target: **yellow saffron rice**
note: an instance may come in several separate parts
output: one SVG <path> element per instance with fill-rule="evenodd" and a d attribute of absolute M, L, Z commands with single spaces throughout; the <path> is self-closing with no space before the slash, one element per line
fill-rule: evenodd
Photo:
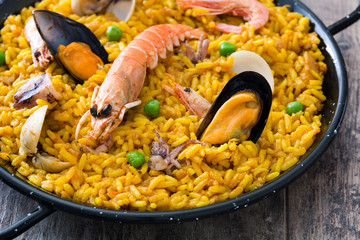
<path fill-rule="evenodd" d="M 127 23 L 116 19 L 112 14 L 84 16 L 80 17 L 71 12 L 71 0 L 45 0 L 22 10 L 20 14 L 9 16 L 1 30 L 0 50 L 5 52 L 6 64 L 0 67 L 0 79 L 7 79 L 10 83 L 0 82 L 0 158 L 7 161 L 32 183 L 38 187 L 69 200 L 104 208 L 140 211 L 164 211 L 199 207 L 227 200 L 258 188 L 279 176 L 281 172 L 293 167 L 312 144 L 320 128 L 322 102 L 326 99 L 321 89 L 326 65 L 322 62 L 324 58 L 318 47 L 320 41 L 315 33 L 310 33 L 309 19 L 298 13 L 291 12 L 285 7 L 278 7 L 270 0 L 261 0 L 270 10 L 269 22 L 261 29 L 254 31 L 254 27 L 239 17 L 225 16 L 198 16 L 199 9 L 183 10 L 172 0 L 138 0 L 134 14 Z M 75 140 L 75 128 L 80 118 L 90 107 L 90 101 L 95 86 L 102 85 L 110 64 L 82 84 L 78 84 L 54 61 L 45 69 L 33 67 L 30 47 L 24 36 L 24 26 L 33 9 L 45 9 L 58 12 L 84 24 L 99 38 L 109 55 L 111 63 L 133 38 L 152 25 L 164 23 L 179 23 L 202 29 L 207 32 L 210 43 L 206 60 L 196 65 L 182 54 L 169 52 L 166 59 L 160 61 L 154 70 L 148 70 L 145 82 L 139 97 L 143 104 L 127 111 L 125 120 L 111 135 L 115 143 L 109 152 L 96 155 L 82 152 Z M 173 168 L 172 175 L 149 169 L 148 164 L 152 142 L 157 139 L 153 129 L 157 129 L 172 149 L 189 139 L 194 139 L 201 120 L 190 112 L 175 98 L 162 89 L 162 85 L 171 83 L 166 73 L 173 75 L 179 84 L 192 88 L 210 102 L 214 101 L 224 84 L 236 74 L 228 70 L 232 67 L 233 58 L 219 56 L 220 43 L 228 41 L 236 45 L 239 50 L 249 50 L 262 56 L 271 67 L 275 80 L 275 87 L 270 115 L 265 128 L 258 142 L 232 140 L 217 147 L 208 145 L 190 145 L 178 157 L 181 161 L 181 169 Z M 50 105 L 40 139 L 42 151 L 74 165 L 59 173 L 48 173 L 32 166 L 31 157 L 19 153 L 21 127 L 32 112 L 45 104 Z M 50 103 L 39 99 L 36 106 L 30 109 L 16 109 L 12 108 L 14 92 L 28 79 L 44 72 L 52 73 L 54 87 L 63 95 L 61 100 Z M 214 29 L 217 22 L 225 22 L 236 25 L 244 24 L 246 30 L 241 34 L 224 34 Z M 161 107 L 159 116 L 153 120 L 143 113 L 144 103 L 152 99 L 160 100 Z M 134 149 L 145 155 L 146 162 L 138 170 L 127 163 L 126 154 Z M 119 42 L 107 41 L 106 28 L 114 24 L 123 30 L 123 36 Z M 301 113 L 286 115 L 286 104 L 296 100 L 300 101 L 305 108 Z M 88 120 L 80 131 L 80 136 L 84 136 L 92 129 Z M 194 49 L 198 41 L 190 41 Z M 80 138 L 79 143 L 85 142 L 86 138 Z"/>

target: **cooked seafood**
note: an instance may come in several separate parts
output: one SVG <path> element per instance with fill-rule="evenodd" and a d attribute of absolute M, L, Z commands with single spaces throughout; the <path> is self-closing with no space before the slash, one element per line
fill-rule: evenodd
<path fill-rule="evenodd" d="M 199 41 L 196 53 L 193 48 L 189 45 L 187 41 L 185 43 L 186 50 L 186 54 L 183 55 L 186 55 L 191 61 L 191 62 L 195 64 L 199 62 L 199 61 L 203 61 L 206 56 L 208 47 L 210 42 L 208 38 L 207 40 L 204 35 L 202 35 L 199 40 Z"/>
<path fill-rule="evenodd" d="M 242 141 L 248 139 L 256 142 L 264 127 L 270 110 L 272 99 L 271 84 L 261 75 L 255 72 L 247 71 L 236 76 L 226 84 L 212 105 L 205 99 L 192 89 L 187 87 L 183 87 L 173 81 L 174 86 L 163 85 L 164 89 L 175 96 L 185 105 L 188 110 L 196 115 L 200 118 L 204 118 L 197 133 L 198 138 L 202 141 L 214 144 L 219 144 L 227 142 L 233 137 Z M 252 134 L 250 137 L 250 131 Z"/>
<path fill-rule="evenodd" d="M 212 144 L 220 144 L 228 141 L 233 138 L 243 141 L 247 139 L 251 141 L 256 142 L 260 136 L 266 124 L 270 112 L 272 101 L 272 92 L 269 83 L 263 76 L 258 73 L 250 71 L 246 71 L 237 75 L 226 84 L 211 106 L 201 123 L 196 134 L 201 141 L 205 141 Z"/>
<path fill-rule="evenodd" d="M 230 14 L 234 16 L 241 16 L 251 24 L 254 25 L 256 31 L 257 30 L 264 26 L 267 22 L 269 18 L 269 12 L 268 8 L 257 0 L 177 0 L 178 4 L 185 9 L 199 8 L 204 9 L 208 11 L 207 13 L 198 13 L 198 15 L 211 15 Z M 226 33 L 235 33 L 240 34 L 243 30 L 243 26 L 235 26 L 223 23 L 216 23 L 215 28 Z"/>
<path fill-rule="evenodd" d="M 39 75 L 29 79 L 22 85 L 19 88 L 13 96 L 14 102 L 14 108 L 30 108 L 36 105 L 36 99 L 42 99 L 46 100 L 51 103 L 57 100 L 61 99 L 61 95 L 54 87 L 51 80 L 51 76 L 48 72 L 43 74 Z"/>
<path fill-rule="evenodd" d="M 21 130 L 20 137 L 20 151 L 30 156 L 34 156 L 32 160 L 34 166 L 36 167 L 52 173 L 59 172 L 73 165 L 69 162 L 64 162 L 56 158 L 45 153 L 39 153 L 37 147 L 39 140 L 42 128 L 45 118 L 48 106 L 44 105 L 31 114 L 24 124 Z"/>
<path fill-rule="evenodd" d="M 45 153 L 39 154 L 40 153 L 36 153 L 34 157 L 32 158 L 32 162 L 34 166 L 34 167 L 39 168 L 51 173 L 55 173 L 60 172 L 72 166 L 73 165 L 69 162 L 64 162 L 55 157 L 52 156 Z"/>
<path fill-rule="evenodd" d="M 53 58 L 53 56 L 46 44 L 40 35 L 37 28 L 33 17 L 31 17 L 25 26 L 25 30 L 24 31 L 25 37 L 29 43 L 32 51 L 32 57 L 35 68 L 36 67 L 40 66 L 45 69 Z"/>
<path fill-rule="evenodd" d="M 43 125 L 47 110 L 48 106 L 44 105 L 31 114 L 24 124 L 21 130 L 20 137 L 20 144 L 21 144 L 20 148 L 24 153 L 29 154 L 33 154 L 37 152 L 37 145 L 40 137 L 41 131 Z"/>
<path fill-rule="evenodd" d="M 109 12 L 114 14 L 118 18 L 126 22 L 131 16 L 135 8 L 136 0 L 71 0 L 71 7 L 74 12 L 75 13 L 80 16 L 89 15 L 96 13 L 103 12 Z"/>
<path fill-rule="evenodd" d="M 210 103 L 204 98 L 191 88 L 187 87 L 184 87 L 174 81 L 172 77 L 168 75 L 172 81 L 173 86 L 165 85 L 162 86 L 166 91 L 173 95 L 177 97 L 182 104 L 184 104 L 189 111 L 197 116 L 201 119 L 204 118 L 211 106 L 211 103 Z"/>
<path fill-rule="evenodd" d="M 154 133 L 155 132 L 158 139 L 159 140 L 152 143 L 151 154 L 150 158 L 148 163 L 150 168 L 156 170 L 166 170 L 167 175 L 171 175 L 171 168 L 174 166 L 178 168 L 182 168 L 180 164 L 176 158 L 185 147 L 191 144 L 203 144 L 203 143 L 197 140 L 192 140 L 194 139 L 189 140 L 175 148 L 169 154 L 169 148 L 167 144 L 161 137 L 156 129 L 154 129 Z"/>
<path fill-rule="evenodd" d="M 188 39 L 198 39 L 203 35 L 207 34 L 199 29 L 195 29 L 189 26 L 178 24 L 164 24 L 153 26 L 147 29 L 136 37 L 120 54 L 116 59 L 101 86 L 95 88 L 91 105 L 91 109 L 86 112 L 79 122 L 76 132 L 76 138 L 83 123 L 91 113 L 91 120 L 92 130 L 87 136 L 99 140 L 101 144 L 121 122 L 127 110 L 140 104 L 140 100 L 137 99 L 143 85 L 146 74 L 146 67 L 152 69 L 156 67 L 158 62 L 158 56 L 162 58 L 166 58 L 166 50 L 173 51 L 173 46 L 179 46 L 181 41 Z"/>
<path fill-rule="evenodd" d="M 84 25 L 71 19 L 57 13 L 45 10 L 34 10 L 33 14 L 37 27 L 43 39 L 52 53 L 72 76 L 81 83 L 85 80 L 104 64 L 108 64 L 108 54 L 95 35 Z M 90 72 L 89 69 L 93 69 Z"/>
<path fill-rule="evenodd" d="M 84 81 L 88 79 L 96 73 L 96 71 L 104 65 L 101 59 L 97 55 L 92 52 L 90 47 L 86 43 L 82 43 L 73 42 L 66 46 L 59 44 L 57 55 L 60 61 L 67 70 L 74 76 L 78 79 Z"/>
<path fill-rule="evenodd" d="M 233 53 L 229 56 L 233 58 L 233 66 L 230 70 L 238 74 L 245 71 L 252 71 L 256 72 L 260 74 L 267 80 L 269 85 L 270 85 L 272 92 L 274 91 L 274 79 L 272 71 L 270 67 L 264 59 L 259 55 L 253 52 L 244 50 L 242 50 Z"/>

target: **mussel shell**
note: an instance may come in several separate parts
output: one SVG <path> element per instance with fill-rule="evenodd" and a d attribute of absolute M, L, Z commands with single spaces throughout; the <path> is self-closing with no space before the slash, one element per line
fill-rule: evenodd
<path fill-rule="evenodd" d="M 45 10 L 34 10 L 33 15 L 37 28 L 41 36 L 46 43 L 53 55 L 56 56 L 59 45 L 67 46 L 69 44 L 73 42 L 81 42 L 85 43 L 90 46 L 93 53 L 100 57 L 104 64 L 109 63 L 108 59 L 108 55 L 105 49 L 100 42 L 96 36 L 84 25 L 78 22 L 66 17 L 62 15 L 51 11 Z"/>
<path fill-rule="evenodd" d="M 259 119 L 255 126 L 252 128 L 251 133 L 248 139 L 255 143 L 259 138 L 265 126 L 270 112 L 272 101 L 272 93 L 271 88 L 266 79 L 260 74 L 256 72 L 251 71 L 247 71 L 239 74 L 232 78 L 228 82 L 221 91 L 218 96 L 213 103 L 210 108 L 199 127 L 196 135 L 199 140 L 209 124 L 210 124 L 214 117 L 217 112 L 225 102 L 231 98 L 232 96 L 241 91 L 250 91 L 254 93 L 258 96 L 261 106 L 261 110 Z"/>

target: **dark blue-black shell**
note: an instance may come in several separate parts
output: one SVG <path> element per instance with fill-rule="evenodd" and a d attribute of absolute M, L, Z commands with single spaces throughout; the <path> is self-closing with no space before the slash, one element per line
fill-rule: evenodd
<path fill-rule="evenodd" d="M 222 105 L 234 95 L 242 91 L 249 91 L 255 93 L 258 97 L 260 102 L 261 108 L 260 116 L 258 121 L 251 131 L 249 138 L 246 139 L 256 143 L 262 133 L 267 121 L 270 112 L 272 101 L 272 93 L 271 88 L 266 79 L 260 74 L 256 72 L 251 71 L 247 71 L 239 74 L 232 78 L 228 82 L 221 91 L 218 96 L 213 103 L 210 108 L 199 127 L 196 135 L 199 140 L 209 124 L 210 124 L 218 110 L 220 109 Z"/>
<path fill-rule="evenodd" d="M 33 15 L 37 28 L 41 36 L 46 43 L 55 58 L 60 44 L 66 46 L 73 42 L 79 42 L 86 43 L 91 48 L 92 52 L 98 56 L 103 62 L 105 64 L 109 63 L 108 59 L 108 55 L 105 49 L 102 45 L 98 39 L 91 31 L 91 30 L 84 25 L 78 22 L 66 17 L 62 15 L 51 11 L 45 10 L 34 10 Z"/>

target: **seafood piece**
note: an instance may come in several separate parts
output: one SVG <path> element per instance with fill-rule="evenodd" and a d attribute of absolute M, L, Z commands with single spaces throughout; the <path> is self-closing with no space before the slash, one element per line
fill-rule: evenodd
<path fill-rule="evenodd" d="M 24 124 L 21 130 L 20 137 L 20 147 L 24 153 L 29 154 L 35 154 L 37 151 L 37 145 L 40 137 L 41 131 L 43 125 L 47 110 L 48 106 L 44 105 L 31 114 Z"/>
<path fill-rule="evenodd" d="M 34 167 L 39 168 L 51 173 L 55 173 L 60 172 L 72 166 L 73 165 L 69 162 L 64 162 L 60 160 L 59 159 L 45 153 L 39 154 L 40 153 L 36 153 L 34 157 L 32 158 L 32 162 L 34 166 Z"/>
<path fill-rule="evenodd" d="M 75 79 L 81 83 L 95 73 L 97 69 L 108 63 L 108 54 L 95 35 L 84 25 L 71 19 L 57 13 L 45 10 L 35 10 L 33 13 L 36 25 L 43 39 L 46 43 L 48 47 L 55 57 Z"/>
<path fill-rule="evenodd" d="M 118 18 L 126 22 L 132 15 L 134 11 L 135 7 L 136 0 L 71 0 L 71 7 L 73 12 L 80 16 L 89 15 L 96 13 L 103 12 L 109 12 L 114 14 Z"/>
<path fill-rule="evenodd" d="M 230 14 L 234 16 L 241 16 L 247 21 L 255 27 L 255 30 L 257 30 L 264 26 L 267 22 L 269 18 L 269 12 L 268 8 L 257 0 L 177 0 L 178 4 L 185 9 L 199 8 L 204 9 L 208 11 L 207 13 L 200 13 L 197 15 L 211 15 Z M 243 30 L 243 26 L 235 26 L 223 23 L 216 23 L 215 28 L 220 31 L 227 33 L 233 33 L 240 34 Z"/>
<path fill-rule="evenodd" d="M 232 138 L 236 138 L 242 141 L 247 139 L 256 142 L 260 136 L 265 126 L 270 110 L 272 102 L 272 94 L 270 86 L 265 78 L 261 75 L 255 72 L 247 71 L 237 75 L 227 83 L 213 103 L 200 125 L 196 134 L 197 138 L 202 141 L 214 144 L 220 144 L 226 142 Z"/>
<path fill-rule="evenodd" d="M 169 153 L 169 148 L 167 144 L 161 137 L 156 129 L 154 129 L 154 133 L 155 131 L 157 138 L 158 136 L 158 141 L 155 141 L 152 143 L 151 154 L 148 164 L 151 169 L 160 171 L 161 170 L 166 170 L 167 175 L 171 175 L 171 168 L 174 166 L 178 168 L 182 168 L 180 164 L 176 158 L 185 147 L 191 144 L 203 144 L 203 143 L 197 140 L 189 140 L 175 148 L 174 150 Z"/>
<path fill-rule="evenodd" d="M 186 54 L 183 55 L 187 56 L 190 59 L 193 64 L 195 64 L 199 62 L 204 60 L 206 56 L 208 47 L 210 42 L 209 39 L 205 39 L 205 36 L 201 36 L 198 44 L 197 51 L 195 52 L 193 48 L 189 45 L 187 41 L 185 43 L 186 50 Z"/>
<path fill-rule="evenodd" d="M 103 11 L 109 4 L 112 0 L 72 0 L 71 3 L 71 7 L 74 13 L 80 16 L 89 15 Z"/>
<path fill-rule="evenodd" d="M 250 51 L 242 50 L 243 51 L 238 51 L 231 54 L 232 55 L 229 56 L 234 58 L 233 62 L 233 66 L 230 70 L 238 74 L 245 71 L 253 71 L 258 73 L 262 75 L 268 82 L 271 88 L 272 92 L 274 91 L 274 80 L 271 68 L 270 67 L 264 59 L 259 55 L 255 53 Z"/>
<path fill-rule="evenodd" d="M 135 10 L 136 0 L 113 0 L 109 5 L 106 10 L 106 12 L 112 13 L 119 19 L 125 22 L 127 22 L 133 14 L 134 10 Z"/>
<path fill-rule="evenodd" d="M 248 139 L 256 142 L 265 126 L 268 115 L 271 107 L 272 97 L 272 89 L 274 89 L 274 81 L 270 67 L 267 64 L 259 55 L 248 51 L 241 51 L 233 53 L 234 61 L 232 71 L 239 73 L 226 84 L 212 105 L 210 103 L 191 88 L 183 87 L 172 80 L 174 86 L 166 85 L 162 87 L 171 94 L 176 96 L 186 107 L 189 111 L 198 116 L 202 121 L 197 133 L 197 136 L 201 141 L 213 144 L 220 144 L 226 142 L 232 138 L 236 138 L 242 141 Z"/>
<path fill-rule="evenodd" d="M 171 78 L 171 80 L 174 86 L 165 85 L 161 86 L 168 92 L 173 95 L 177 97 L 182 104 L 186 106 L 186 107 L 189 111 L 197 116 L 201 119 L 205 117 L 206 114 L 210 108 L 211 104 L 204 98 L 191 88 L 181 86 L 181 85 L 177 83 Z"/>
<path fill-rule="evenodd" d="M 41 37 L 35 24 L 34 18 L 32 16 L 25 26 L 25 30 L 24 31 L 25 37 L 29 43 L 32 51 L 32 57 L 35 68 L 36 67 L 40 66 L 45 69 L 53 58 L 53 56 L 50 51 L 43 39 Z"/>
<path fill-rule="evenodd" d="M 21 130 L 20 137 L 20 150 L 26 154 L 32 156 L 34 156 L 32 160 L 34 166 L 42 169 L 48 172 L 54 173 L 59 172 L 73 165 L 69 162 L 64 162 L 56 158 L 45 153 L 38 153 L 37 144 L 38 144 L 42 128 L 46 114 L 48 106 L 44 105 L 31 114 L 24 124 Z"/>
<path fill-rule="evenodd" d="M 140 104 L 140 100 L 137 99 L 143 85 L 146 75 L 146 67 L 152 69 L 156 67 L 158 62 L 158 56 L 162 58 L 166 58 L 166 49 L 173 52 L 173 46 L 179 46 L 181 41 L 188 39 L 198 39 L 203 35 L 207 34 L 201 30 L 195 29 L 189 26 L 178 24 L 164 24 L 152 26 L 138 35 L 119 55 L 114 62 L 105 79 L 101 86 L 94 89 L 93 98 L 91 102 L 91 109 L 86 112 L 79 122 L 76 132 L 76 138 L 82 125 L 86 120 L 87 116 L 91 115 L 91 122 L 92 130 L 87 136 L 99 140 L 101 144 L 121 122 L 127 110 Z"/>
<path fill-rule="evenodd" d="M 49 73 L 45 73 L 29 79 L 21 86 L 19 88 L 13 96 L 14 102 L 14 108 L 20 109 L 25 107 L 30 108 L 36 105 L 36 99 L 42 99 L 46 100 L 51 103 L 62 98 L 61 94 L 55 89 L 52 83 L 51 79 L 51 75 Z"/>

